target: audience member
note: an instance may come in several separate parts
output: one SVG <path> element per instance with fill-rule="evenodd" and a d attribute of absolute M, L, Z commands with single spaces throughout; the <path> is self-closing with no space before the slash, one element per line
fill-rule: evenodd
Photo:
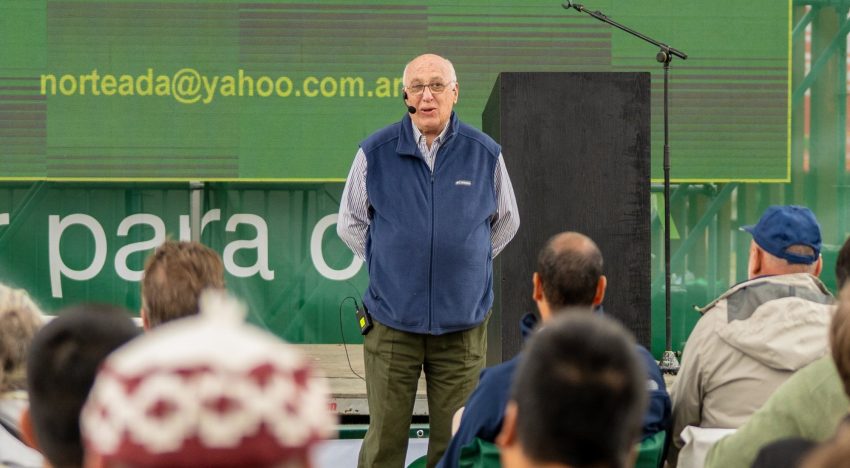
<path fill-rule="evenodd" d="M 782 439 L 767 445 L 759 451 L 753 466 L 777 468 L 797 468 L 801 459 L 808 465 L 835 467 L 842 466 L 833 462 L 842 454 L 848 453 L 847 443 L 850 426 L 850 417 L 847 404 L 841 408 L 836 408 L 836 414 L 843 416 L 833 439 L 818 448 L 817 442 L 805 437 L 794 437 Z M 850 287 L 844 287 L 841 292 L 839 304 L 830 327 L 831 354 L 845 394 L 844 402 L 850 394 Z M 815 453 L 812 457 L 804 458 L 814 449 Z M 821 395 L 810 395 L 821 399 Z"/>
<path fill-rule="evenodd" d="M 848 278 L 850 278 L 850 237 L 844 243 L 839 251 L 836 261 L 835 273 L 836 277 L 836 283 L 839 290 L 841 290 L 846 283 Z"/>
<path fill-rule="evenodd" d="M 131 318 L 129 311 L 113 306 L 91 304 L 72 307 L 59 312 L 57 317 L 44 326 L 34 337 L 27 360 L 27 379 L 30 407 L 23 417 L 25 435 L 42 453 L 53 467 L 81 467 L 83 460 L 83 449 L 79 426 L 80 411 L 92 385 L 98 368 L 109 353 L 139 335 L 140 331 Z"/>
<path fill-rule="evenodd" d="M 294 348 L 266 331 L 244 323 L 245 308 L 221 291 L 207 291 L 201 297 L 201 313 L 157 328 L 110 356 L 101 369 L 82 414 L 82 429 L 87 448 L 86 467 L 237 467 L 310 467 L 310 447 L 331 434 L 335 422 L 328 405 L 328 392 L 325 381 L 315 375 L 309 360 Z"/>
<path fill-rule="evenodd" d="M 28 404 L 26 390 L 26 356 L 33 337 L 42 324 L 42 314 L 38 307 L 24 290 L 16 289 L 0 284 L 0 466 L 40 467 L 44 461 L 39 453 L 24 444 L 20 428 L 20 419 Z"/>
<path fill-rule="evenodd" d="M 219 254 L 201 243 L 185 241 L 166 241 L 155 250 L 146 260 L 141 288 L 142 301 L 141 316 L 145 330 L 150 329 L 168 321 L 196 314 L 198 310 L 198 298 L 202 291 L 208 288 L 221 289 L 225 288 L 224 267 Z"/>
<path fill-rule="evenodd" d="M 503 466 L 518 468 L 535 466 L 568 467 L 624 468 L 633 464 L 636 442 L 640 439 L 641 421 L 647 399 L 645 372 L 635 350 L 635 344 L 628 332 L 615 322 L 604 317 L 587 314 L 565 314 L 552 320 L 532 337 L 520 364 L 511 391 L 511 400 L 507 406 L 504 423 L 498 438 Z"/>
<path fill-rule="evenodd" d="M 572 312 L 588 313 L 601 304 L 606 290 L 607 281 L 603 273 L 603 260 L 601 252 L 593 241 L 582 234 L 574 232 L 564 232 L 552 237 L 539 253 L 536 272 L 532 275 L 533 295 L 543 324 L 572 307 Z M 470 444 L 477 438 L 483 441 L 492 442 L 501 430 L 510 389 L 520 357 L 517 357 L 483 371 L 478 386 L 471 395 L 463 411 L 459 427 L 450 442 L 447 450 L 438 467 L 459 467 L 462 448 Z M 647 384 L 650 389 L 650 404 L 643 421 L 643 436 L 649 436 L 668 427 L 670 416 L 670 401 L 663 378 L 655 360 L 645 348 L 636 346 L 648 374 Z M 530 312 L 524 316 L 521 323 L 524 334 L 530 333 L 538 321 Z"/>
<path fill-rule="evenodd" d="M 710 451 L 706 460 L 706 468 L 749 468 L 759 451 L 771 443 L 790 437 L 799 437 L 818 442 L 826 440 L 831 437 L 850 405 L 832 356 L 826 355 L 797 372 L 778 388 L 762 407 L 742 426 L 733 434 L 721 439 Z M 835 269 L 838 287 L 843 288 L 850 273 L 850 237 L 840 249 Z M 836 320 L 840 321 L 839 315 L 844 311 L 840 307 L 834 316 L 831 328 L 834 342 Z M 770 460 L 764 460 L 768 465 Z"/>
<path fill-rule="evenodd" d="M 671 389 L 673 405 L 673 441 L 668 462 L 675 466 L 677 455 L 683 444 L 680 434 L 687 425 L 711 428 L 736 428 L 742 425 L 791 374 L 825 354 L 827 350 L 826 332 L 833 310 L 833 297 L 817 277 L 822 267 L 820 229 L 813 213 L 806 208 L 797 206 L 771 206 L 756 225 L 742 228 L 753 235 L 748 266 L 749 280 L 734 286 L 702 310 L 702 316 L 691 333 L 685 347 L 680 371 Z"/>

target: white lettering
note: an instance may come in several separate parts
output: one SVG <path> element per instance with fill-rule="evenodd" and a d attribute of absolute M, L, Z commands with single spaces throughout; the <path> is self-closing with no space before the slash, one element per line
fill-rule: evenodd
<path fill-rule="evenodd" d="M 233 241 L 224 247 L 223 258 L 226 269 L 236 277 L 248 277 L 258 273 L 266 281 L 274 279 L 274 272 L 268 268 L 268 229 L 265 220 L 259 216 L 251 214 L 234 214 L 228 221 L 225 228 L 227 232 L 235 232 L 237 224 L 251 224 L 257 231 L 257 237 L 252 240 L 243 240 Z M 257 260 L 254 265 L 247 267 L 238 266 L 233 258 L 238 250 L 255 248 L 257 252 Z M 209 213 L 204 216 L 205 220 Z"/>
<path fill-rule="evenodd" d="M 97 220 L 88 215 L 76 213 L 62 219 L 57 215 L 49 215 L 49 230 L 48 234 L 51 289 L 52 297 L 57 298 L 63 297 L 61 279 L 62 275 L 77 281 L 89 280 L 99 273 L 105 263 L 107 250 L 106 236 L 102 227 Z M 85 226 L 91 233 L 95 242 L 94 257 L 90 265 L 83 270 L 74 270 L 65 265 L 60 252 L 61 236 L 66 228 L 76 224 Z"/>
<path fill-rule="evenodd" d="M 54 298 L 63 298 L 62 280 L 67 279 L 78 281 L 87 281 L 101 273 L 109 253 L 107 239 L 103 226 L 91 215 L 75 213 L 67 216 L 49 215 L 48 250 L 51 293 Z M 241 213 L 232 215 L 225 226 L 226 232 L 235 232 L 240 224 L 252 225 L 258 234 L 252 239 L 240 239 L 232 241 L 225 246 L 222 256 L 227 271 L 235 277 L 248 277 L 256 275 L 267 281 L 275 279 L 275 271 L 269 267 L 269 237 L 267 223 L 261 216 Z M 121 221 L 117 229 L 117 236 L 126 238 L 135 225 L 150 225 L 154 232 L 148 240 L 124 244 L 115 253 L 113 265 L 117 276 L 124 280 L 137 282 L 142 279 L 143 271 L 130 268 L 127 263 L 131 255 L 155 249 L 166 240 L 166 227 L 163 219 L 153 214 L 141 213 L 128 216 Z M 336 270 L 327 265 L 322 252 L 322 240 L 326 231 L 336 223 L 336 214 L 323 217 L 315 226 L 311 237 L 310 254 L 315 267 L 324 278 L 338 281 L 350 279 L 358 273 L 363 262 L 355 257 L 349 266 L 341 270 Z M 81 226 L 88 230 L 94 241 L 94 246 L 91 262 L 85 268 L 77 269 L 66 264 L 62 256 L 61 242 L 67 228 L 76 225 Z M 179 215 L 179 240 L 184 241 L 190 240 L 192 232 L 189 215 Z M 256 261 L 251 265 L 245 266 L 237 264 L 236 259 L 242 249 L 256 250 Z M 221 221 L 221 209 L 212 209 L 205 213 L 201 220 L 201 232 L 212 222 Z M 0 226 L 9 225 L 10 213 L 0 213 Z M 66 253 L 74 247 L 66 245 Z"/>
<path fill-rule="evenodd" d="M 114 262 L 115 270 L 119 277 L 129 281 L 141 281 L 143 274 L 143 270 L 131 270 L 126 263 L 129 256 L 133 253 L 155 249 L 165 241 L 165 225 L 161 218 L 151 214 L 135 214 L 125 218 L 118 226 L 117 236 L 127 236 L 131 227 L 137 225 L 148 225 L 154 228 L 154 236 L 149 240 L 126 245 L 118 250 L 115 256 Z"/>
<path fill-rule="evenodd" d="M 9 213 L 0 213 L 0 226 L 4 225 L 8 225 L 10 220 Z"/>
<path fill-rule="evenodd" d="M 337 214 L 330 214 L 320 219 L 316 225 L 311 235 L 310 248 L 311 257 L 316 270 L 325 278 L 338 281 L 348 280 L 356 275 L 364 262 L 355 255 L 350 265 L 344 269 L 340 270 L 336 270 L 327 265 L 323 255 L 322 242 L 325 232 L 329 228 L 337 223 Z"/>
<path fill-rule="evenodd" d="M 190 219 L 189 215 L 179 215 L 179 240 L 183 242 L 187 242 L 191 240 L 191 232 Z"/>
<path fill-rule="evenodd" d="M 202 234 L 205 227 L 211 222 L 216 221 L 220 221 L 221 217 L 221 209 L 213 209 L 205 213 L 201 220 L 201 224 L 200 229 Z"/>

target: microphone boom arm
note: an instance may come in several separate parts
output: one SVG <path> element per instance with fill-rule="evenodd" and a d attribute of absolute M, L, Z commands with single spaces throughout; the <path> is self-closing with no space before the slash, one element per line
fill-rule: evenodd
<path fill-rule="evenodd" d="M 574 3 L 570 0 L 567 0 L 562 6 L 566 10 L 572 8 L 576 10 L 587 14 L 601 21 L 609 24 L 619 29 L 635 36 L 643 40 L 660 48 L 663 53 L 671 54 L 684 60 L 689 56 L 685 53 L 649 37 L 643 34 L 616 22 L 599 11 L 589 11 L 582 4 Z"/>

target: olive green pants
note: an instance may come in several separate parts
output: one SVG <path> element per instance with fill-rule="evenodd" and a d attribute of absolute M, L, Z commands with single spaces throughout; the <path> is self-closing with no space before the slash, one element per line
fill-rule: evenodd
<path fill-rule="evenodd" d="M 424 369 L 429 413 L 429 442 L 427 456 L 427 467 L 434 467 L 443 454 L 451 436 L 451 420 L 454 413 L 463 405 L 478 382 L 479 375 L 485 363 L 487 342 L 486 337 L 487 319 L 482 324 L 472 329 L 440 335 L 414 334 L 393 329 L 376 322 L 364 340 L 364 354 L 370 422 L 359 456 L 358 468 L 399 468 L 404 466 L 412 415 L 420 372 Z"/>

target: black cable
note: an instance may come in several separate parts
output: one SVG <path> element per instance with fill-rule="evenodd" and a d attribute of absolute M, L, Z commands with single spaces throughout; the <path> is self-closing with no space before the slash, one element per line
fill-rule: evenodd
<path fill-rule="evenodd" d="M 365 382 L 367 380 L 355 371 L 352 366 L 347 348 L 347 344 L 345 339 L 344 332 L 342 317 L 342 307 L 345 302 L 350 299 L 354 302 L 356 309 L 359 309 L 359 305 L 357 302 L 356 298 L 352 296 L 348 296 L 342 300 L 339 306 L 339 317 L 340 331 L 347 361 L 350 369 L 352 373 Z"/>

